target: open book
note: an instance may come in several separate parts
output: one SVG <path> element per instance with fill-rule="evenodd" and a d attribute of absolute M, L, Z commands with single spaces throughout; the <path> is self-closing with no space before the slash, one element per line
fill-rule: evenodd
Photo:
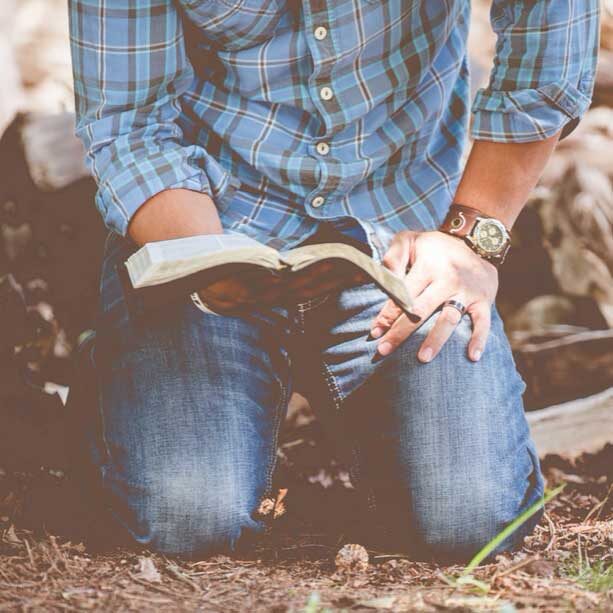
<path fill-rule="evenodd" d="M 355 247 L 338 242 L 307 245 L 280 252 L 247 236 L 238 234 L 223 234 L 219 235 L 205 235 L 147 243 L 127 259 L 121 272 L 124 290 L 145 299 L 146 303 L 165 303 L 173 296 L 180 298 L 197 291 L 216 281 L 235 275 L 248 274 L 256 269 L 265 270 L 278 278 L 290 275 L 298 275 L 323 262 L 330 262 L 338 273 L 339 283 L 357 273 L 363 278 L 374 282 L 405 311 L 410 309 L 412 302 L 403 280 Z"/>

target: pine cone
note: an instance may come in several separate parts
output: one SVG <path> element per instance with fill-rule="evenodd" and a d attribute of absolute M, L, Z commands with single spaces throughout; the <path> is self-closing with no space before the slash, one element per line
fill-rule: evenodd
<path fill-rule="evenodd" d="M 363 572 L 367 570 L 369 563 L 369 556 L 367 550 L 362 546 L 358 544 L 347 544 L 338 551 L 335 560 L 335 564 L 338 570 L 343 571 L 354 571 Z"/>

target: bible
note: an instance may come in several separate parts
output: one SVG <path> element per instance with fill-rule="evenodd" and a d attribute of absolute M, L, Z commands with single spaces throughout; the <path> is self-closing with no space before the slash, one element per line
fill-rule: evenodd
<path fill-rule="evenodd" d="M 266 302 L 274 295 L 275 303 L 290 298 L 292 281 L 303 275 L 311 275 L 311 285 L 317 289 L 317 279 L 321 277 L 318 271 L 324 271 L 338 288 L 373 282 L 391 298 L 405 312 L 410 309 L 412 302 L 403 280 L 354 246 L 339 242 L 312 244 L 285 251 L 279 251 L 243 234 L 220 234 L 216 235 L 204 235 L 147 243 L 127 258 L 120 273 L 126 297 L 140 297 L 144 304 L 159 304 L 203 290 L 215 282 L 233 277 L 254 280 L 253 290 Z M 268 291 L 267 278 L 275 281 L 269 285 L 276 291 Z"/>

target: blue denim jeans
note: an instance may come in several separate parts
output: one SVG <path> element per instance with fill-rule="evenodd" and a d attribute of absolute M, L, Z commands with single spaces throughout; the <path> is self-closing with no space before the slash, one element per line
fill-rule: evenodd
<path fill-rule="evenodd" d="M 383 532 L 392 538 L 393 546 L 444 558 L 464 561 L 543 494 L 543 480 L 522 407 L 524 383 L 516 369 L 499 313 L 492 307 L 492 329 L 482 359 L 475 364 L 466 357 L 471 321 L 466 314 L 439 355 L 429 364 L 418 363 L 415 352 L 439 314 L 435 313 L 389 357 L 375 359 L 375 341 L 368 339 L 369 325 L 387 298 L 374 284 L 343 290 L 300 304 L 251 311 L 238 318 L 204 313 L 188 299 L 153 312 L 127 308 L 115 267 L 134 250 L 132 243 L 112 233 L 107 241 L 101 286 L 101 307 L 93 356 L 99 384 L 99 412 L 91 427 L 91 452 L 113 515 L 138 543 L 167 554 L 201 555 L 222 549 L 233 549 L 241 535 L 262 528 L 254 512 L 271 487 L 278 433 L 292 391 L 304 393 L 335 435 L 340 455 L 350 464 L 353 479 Z M 499 549 L 515 547 L 538 520 L 538 514 Z"/>

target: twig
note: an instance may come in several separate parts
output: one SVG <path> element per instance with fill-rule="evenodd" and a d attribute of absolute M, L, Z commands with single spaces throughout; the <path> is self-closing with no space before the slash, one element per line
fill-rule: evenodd
<path fill-rule="evenodd" d="M 531 558 L 527 558 L 514 565 L 507 569 L 501 572 L 496 572 L 491 579 L 491 583 L 494 583 L 495 580 L 499 578 L 510 574 L 514 572 L 527 565 L 538 558 L 532 556 Z"/>
<path fill-rule="evenodd" d="M 545 512 L 544 517 L 547 522 L 550 534 L 550 538 L 548 543 L 544 551 L 548 551 L 552 549 L 554 545 L 557 540 L 557 534 L 556 530 L 555 525 L 551 518 L 547 512 Z"/>
<path fill-rule="evenodd" d="M 590 511 L 585 518 L 582 523 L 584 524 L 588 522 L 588 521 L 597 510 L 598 514 L 596 518 L 597 521 L 599 517 L 602 509 L 608 500 L 613 489 L 613 483 L 609 488 L 607 493 L 604 499 L 596 504 Z"/>

